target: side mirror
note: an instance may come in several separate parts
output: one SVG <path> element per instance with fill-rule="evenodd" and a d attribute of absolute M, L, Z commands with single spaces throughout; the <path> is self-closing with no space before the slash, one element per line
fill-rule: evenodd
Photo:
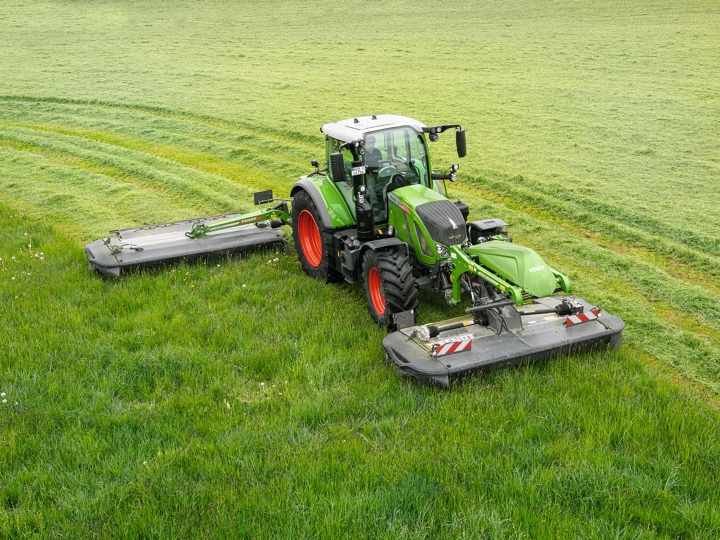
<path fill-rule="evenodd" d="M 330 153 L 330 161 L 331 171 L 334 181 L 337 182 L 343 181 L 347 182 L 347 180 L 342 153 Z"/>
<path fill-rule="evenodd" d="M 458 157 L 462 158 L 466 156 L 466 146 L 465 129 L 460 129 L 456 131 L 456 144 Z"/>

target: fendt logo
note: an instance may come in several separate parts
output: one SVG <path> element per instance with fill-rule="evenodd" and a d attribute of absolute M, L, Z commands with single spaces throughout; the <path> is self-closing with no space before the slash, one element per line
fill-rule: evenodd
<path fill-rule="evenodd" d="M 529 272 L 535 272 L 543 270 L 546 267 L 543 265 L 535 267 L 529 269 Z"/>
<path fill-rule="evenodd" d="M 402 208 L 406 213 L 410 214 L 410 211 L 406 204 L 405 204 L 392 194 L 388 194 L 388 199 L 395 204 Z"/>
<path fill-rule="evenodd" d="M 239 221 L 240 224 L 243 224 L 256 221 L 263 218 L 263 216 L 258 216 L 254 217 L 245 219 Z"/>

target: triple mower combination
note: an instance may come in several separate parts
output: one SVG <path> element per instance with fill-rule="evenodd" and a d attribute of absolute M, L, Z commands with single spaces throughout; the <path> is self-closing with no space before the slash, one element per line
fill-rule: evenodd
<path fill-rule="evenodd" d="M 393 115 L 373 115 L 322 125 L 326 143 L 324 170 L 313 160 L 314 171 L 300 179 L 291 189 L 291 200 L 273 198 L 272 191 L 255 193 L 255 205 L 271 205 L 247 214 L 235 214 L 113 231 L 113 236 L 90 243 L 84 248 L 90 267 L 104 275 L 118 277 L 127 269 L 275 246 L 290 251 L 280 226 L 290 225 L 301 266 L 309 276 L 326 281 L 363 282 L 371 317 L 390 332 L 382 342 L 387 355 L 401 374 L 448 386 L 451 377 L 493 365 L 524 363 L 602 346 L 620 347 L 624 321 L 570 295 L 571 285 L 568 276 L 548 266 L 534 250 L 512 243 L 503 220 L 491 219 L 468 222 L 468 205 L 447 199 L 445 181 L 455 181 L 458 164 L 442 172 L 433 172 L 427 141 L 434 142 L 444 132 L 455 130 L 458 157 L 466 156 L 465 132 L 459 124 L 429 126 L 410 118 Z M 430 325 L 416 325 L 419 289 L 432 288 L 451 305 L 458 304 L 464 294 L 469 300 L 466 316 Z"/>

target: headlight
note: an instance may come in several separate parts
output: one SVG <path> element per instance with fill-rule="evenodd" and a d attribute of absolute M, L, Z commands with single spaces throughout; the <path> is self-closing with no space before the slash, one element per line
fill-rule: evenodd
<path fill-rule="evenodd" d="M 437 253 L 441 256 L 445 257 L 449 256 L 449 252 L 447 248 L 441 245 L 436 243 L 435 246 Z"/>

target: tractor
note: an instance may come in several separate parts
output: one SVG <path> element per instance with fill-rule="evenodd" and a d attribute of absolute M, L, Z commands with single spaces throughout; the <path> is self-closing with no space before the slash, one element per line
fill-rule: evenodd
<path fill-rule="evenodd" d="M 290 192 L 291 199 L 275 199 L 271 190 L 255 193 L 255 205 L 271 205 L 251 212 L 112 231 L 115 235 L 86 245 L 89 267 L 107 276 L 118 276 L 126 269 L 172 261 L 274 246 L 289 250 L 281 226 L 290 225 L 298 257 L 305 274 L 327 282 L 363 283 L 371 319 L 390 332 L 383 342 L 387 356 L 401 373 L 448 387 L 450 378 L 493 365 L 523 363 L 601 346 L 620 347 L 623 321 L 572 295 L 570 277 L 550 267 L 534 250 L 513 243 L 504 220 L 492 218 L 468 222 L 469 205 L 448 199 L 446 181 L 455 182 L 459 164 L 435 171 L 428 147 L 446 133 L 454 131 L 458 158 L 466 155 L 465 130 L 458 124 L 428 125 L 404 116 L 383 114 L 353 118 L 321 126 L 326 142 L 322 169 L 316 160 L 311 161 L 314 170 L 295 183 Z M 469 303 L 464 317 L 435 324 L 417 325 L 418 289 L 432 289 L 453 306 L 465 296 Z"/>

